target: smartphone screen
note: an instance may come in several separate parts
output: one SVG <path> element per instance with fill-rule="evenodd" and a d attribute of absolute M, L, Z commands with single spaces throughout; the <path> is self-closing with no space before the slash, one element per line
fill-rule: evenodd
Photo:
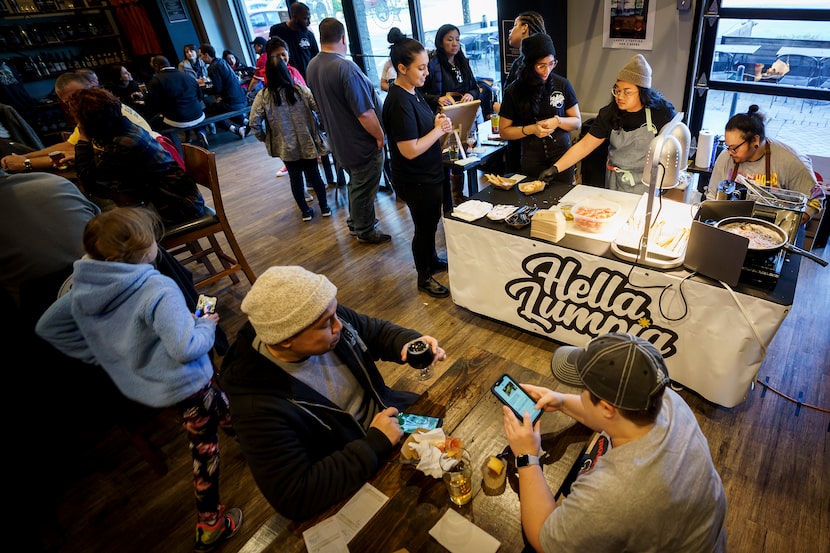
<path fill-rule="evenodd" d="M 407 413 L 401 413 L 397 416 L 401 427 L 404 433 L 411 433 L 417 429 L 420 428 L 427 430 L 432 430 L 439 427 L 442 422 L 441 418 L 432 417 Z"/>
<path fill-rule="evenodd" d="M 503 403 L 509 407 L 519 419 L 522 419 L 525 411 L 530 413 L 534 425 L 544 411 L 535 408 L 535 401 L 523 390 L 519 384 L 508 375 L 504 374 L 495 382 L 491 388 L 492 393 Z"/>

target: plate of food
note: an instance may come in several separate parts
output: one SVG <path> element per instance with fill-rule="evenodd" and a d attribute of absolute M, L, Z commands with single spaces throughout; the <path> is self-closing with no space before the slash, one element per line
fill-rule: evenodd
<path fill-rule="evenodd" d="M 504 190 L 509 190 L 514 186 L 526 178 L 522 175 L 514 175 L 510 177 L 506 177 L 488 173 L 484 175 L 484 176 L 488 183 L 497 188 Z"/>
<path fill-rule="evenodd" d="M 486 214 L 487 218 L 493 221 L 500 222 L 505 220 L 505 218 L 514 213 L 518 208 L 518 207 L 514 205 L 510 205 L 498 204 L 500 205 L 495 205 L 491 211 Z"/>
<path fill-rule="evenodd" d="M 539 180 L 535 180 L 531 181 L 522 182 L 519 186 L 519 190 L 525 194 L 528 195 L 534 194 L 542 191 L 545 189 L 547 182 Z"/>

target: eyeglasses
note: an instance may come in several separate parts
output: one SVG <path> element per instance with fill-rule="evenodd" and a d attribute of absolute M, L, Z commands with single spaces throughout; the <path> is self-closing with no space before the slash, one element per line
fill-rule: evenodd
<path fill-rule="evenodd" d="M 729 146 L 726 148 L 728 152 L 732 153 L 736 153 L 739 148 L 744 145 L 747 141 L 746 138 L 745 140 L 740 143 L 740 144 L 733 146 Z"/>
<path fill-rule="evenodd" d="M 546 63 L 538 63 L 533 66 L 538 71 L 543 71 L 547 70 L 551 71 L 558 65 L 558 60 L 553 60 L 552 62 Z"/>
<path fill-rule="evenodd" d="M 611 90 L 613 96 L 616 97 L 628 99 L 634 96 L 638 92 L 635 90 L 621 90 L 614 86 Z"/>

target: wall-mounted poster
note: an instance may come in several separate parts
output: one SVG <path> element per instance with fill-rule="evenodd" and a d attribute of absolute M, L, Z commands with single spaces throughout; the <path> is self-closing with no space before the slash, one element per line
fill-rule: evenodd
<path fill-rule="evenodd" d="M 188 19 L 187 13 L 183 4 L 182 0 L 163 0 L 162 5 L 170 23 L 187 21 Z"/>
<path fill-rule="evenodd" d="M 603 47 L 608 48 L 644 50 L 652 50 L 655 24 L 656 0 L 604 0 L 603 23 L 604 21 Z"/>

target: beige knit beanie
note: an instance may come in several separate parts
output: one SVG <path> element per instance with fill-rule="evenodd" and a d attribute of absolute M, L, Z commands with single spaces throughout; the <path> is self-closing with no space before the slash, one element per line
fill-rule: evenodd
<path fill-rule="evenodd" d="M 270 268 L 259 276 L 242 302 L 241 309 L 247 316 L 260 339 L 267 344 L 277 344 L 294 336 L 314 323 L 325 311 L 336 295 L 337 289 L 325 276 L 313 273 L 299 266 L 278 266 Z"/>
<path fill-rule="evenodd" d="M 652 69 L 642 54 L 637 54 L 620 70 L 617 76 L 617 80 L 631 83 L 644 88 L 651 88 L 652 78 Z"/>

